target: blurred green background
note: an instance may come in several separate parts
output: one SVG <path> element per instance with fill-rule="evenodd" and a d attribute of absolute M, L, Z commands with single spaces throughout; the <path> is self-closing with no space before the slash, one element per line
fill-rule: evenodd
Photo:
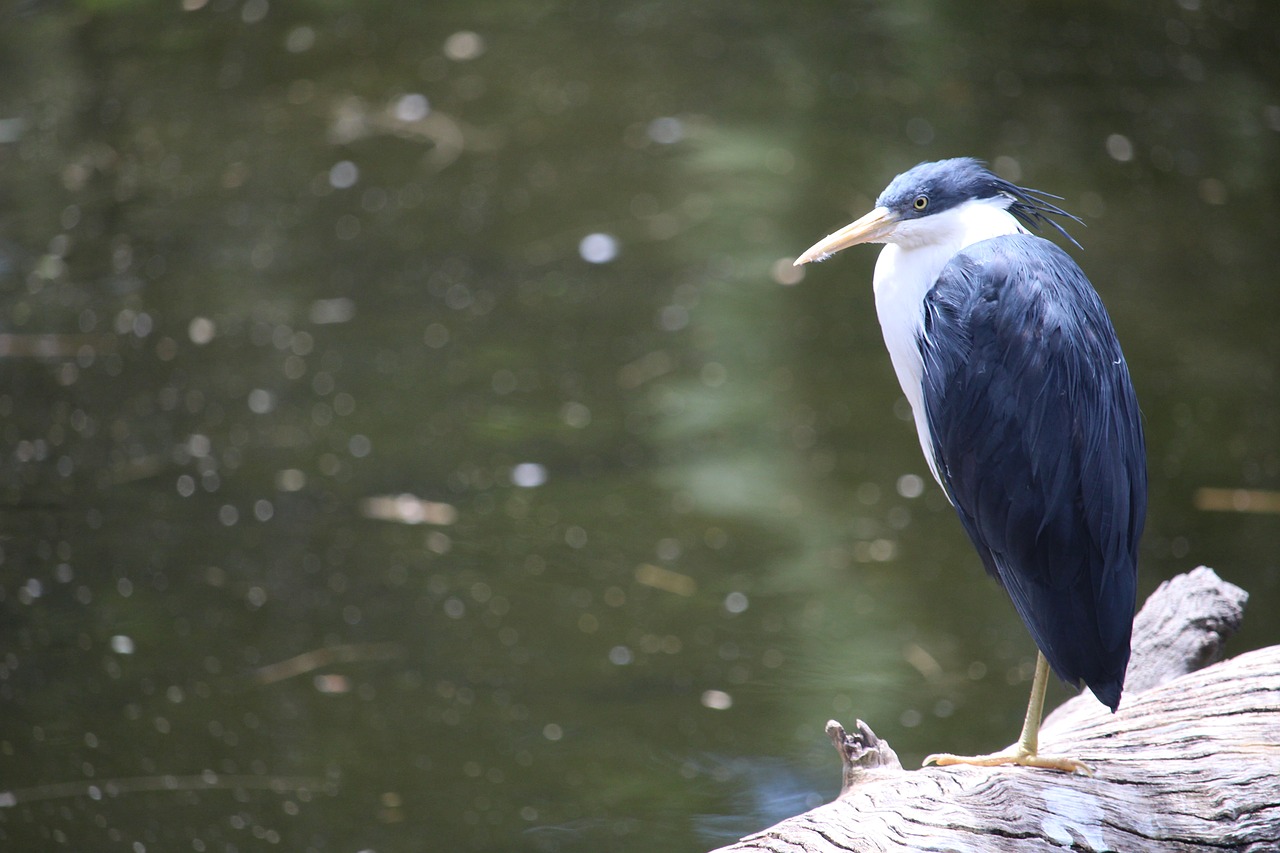
<path fill-rule="evenodd" d="M 6 850 L 703 851 L 835 796 L 840 766 L 821 730 L 827 718 L 864 719 L 911 765 L 932 750 L 991 750 L 1010 742 L 1021 720 L 1035 649 L 1006 599 L 984 572 L 923 461 L 873 315 L 870 248 L 797 273 L 789 260 L 818 238 L 864 212 L 892 176 L 921 160 L 973 154 L 1012 180 L 1057 194 L 1085 221 L 1075 255 L 1104 297 L 1124 345 L 1147 421 L 1152 496 L 1139 593 L 1204 562 L 1254 596 L 1235 651 L 1280 642 L 1278 317 L 1280 313 L 1280 5 L 1260 2 L 894 2 L 222 0 L 10 0 L 0 12 L 0 835 Z"/>

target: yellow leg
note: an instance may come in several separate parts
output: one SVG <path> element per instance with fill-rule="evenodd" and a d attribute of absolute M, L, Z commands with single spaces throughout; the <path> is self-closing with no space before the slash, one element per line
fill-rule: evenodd
<path fill-rule="evenodd" d="M 1036 667 L 1028 706 L 1021 734 L 1017 743 L 1000 752 L 979 756 L 959 756 L 945 753 L 930 755 L 924 760 L 923 765 L 935 764 L 942 766 L 961 764 L 984 766 L 1014 765 L 1058 770 L 1092 775 L 1092 771 L 1084 763 L 1072 758 L 1042 756 L 1038 754 L 1038 733 L 1042 717 L 1049 672 L 1048 662 L 1042 653 L 1038 653 Z"/>

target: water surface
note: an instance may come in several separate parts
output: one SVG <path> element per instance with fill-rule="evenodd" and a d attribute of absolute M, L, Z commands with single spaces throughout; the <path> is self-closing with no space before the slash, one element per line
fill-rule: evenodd
<path fill-rule="evenodd" d="M 1267 3 L 1046 4 L 657 2 L 82 2 L 11 2 L 0 16 L 0 498 L 1 839 L 14 850 L 704 850 L 835 796 L 840 773 L 822 724 L 862 717 L 912 765 L 929 751 L 994 749 L 1019 725 L 1035 652 L 1025 631 L 978 561 L 924 464 L 873 317 L 870 248 L 797 273 L 790 258 L 864 210 L 892 175 L 922 159 L 976 154 L 1009 178 L 1056 193 L 1085 221 L 1076 255 L 1103 295 L 1125 347 L 1146 417 L 1153 490 L 1140 589 L 1204 562 L 1251 591 L 1250 618 L 1233 651 L 1278 642 L 1277 521 L 1201 489 L 1280 489 L 1277 201 L 1280 197 L 1280 19 Z"/>

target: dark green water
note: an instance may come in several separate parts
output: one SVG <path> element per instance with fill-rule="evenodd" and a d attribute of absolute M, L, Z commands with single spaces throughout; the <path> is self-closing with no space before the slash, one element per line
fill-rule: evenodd
<path fill-rule="evenodd" d="M 1001 592 L 988 580 L 924 464 L 880 338 L 869 285 L 875 250 L 852 251 L 786 287 L 793 255 L 863 211 L 893 174 L 921 160 L 972 153 L 1015 180 L 1056 193 L 1085 220 L 1078 257 L 1106 300 L 1125 347 L 1146 417 L 1153 483 L 1141 591 L 1203 562 L 1254 594 L 1235 652 L 1280 641 L 1280 515 L 1198 509 L 1198 489 L 1280 489 L 1280 240 L 1280 6 L 1220 0 L 1097 4 L 649 2 L 28 2 L 0 11 L 0 785 L 0 841 L 6 849 L 135 851 L 704 850 L 835 796 L 840 768 L 821 731 L 827 718 L 864 719 L 911 765 L 929 751 L 994 749 L 1011 740 L 1021 719 L 1034 648 Z"/>

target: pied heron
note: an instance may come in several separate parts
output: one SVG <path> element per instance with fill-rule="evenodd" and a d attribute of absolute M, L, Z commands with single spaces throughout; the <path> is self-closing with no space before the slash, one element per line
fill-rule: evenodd
<path fill-rule="evenodd" d="M 1103 304 L 1078 265 L 1059 246 L 1028 231 L 1047 223 L 1075 242 L 1051 215 L 1077 219 L 1048 201 L 1055 196 L 1018 186 L 993 174 L 978 159 L 960 158 L 920 164 L 893 179 L 870 213 L 818 242 L 796 260 L 796 266 L 818 260 L 859 243 L 883 243 L 872 278 L 876 308 L 891 361 L 911 409 L 927 465 L 954 506 L 988 573 L 1005 589 L 1039 649 L 1029 705 L 1018 743 L 987 756 L 931 755 L 925 764 L 1010 764 L 1089 772 L 1078 759 L 1038 755 L 1038 735 L 1049 669 L 1074 686 L 1083 682 L 1112 712 L 1118 707 L 1128 661 L 1136 592 L 1137 550 L 1146 512 L 1146 464 L 1140 413 L 1124 357 Z"/>

